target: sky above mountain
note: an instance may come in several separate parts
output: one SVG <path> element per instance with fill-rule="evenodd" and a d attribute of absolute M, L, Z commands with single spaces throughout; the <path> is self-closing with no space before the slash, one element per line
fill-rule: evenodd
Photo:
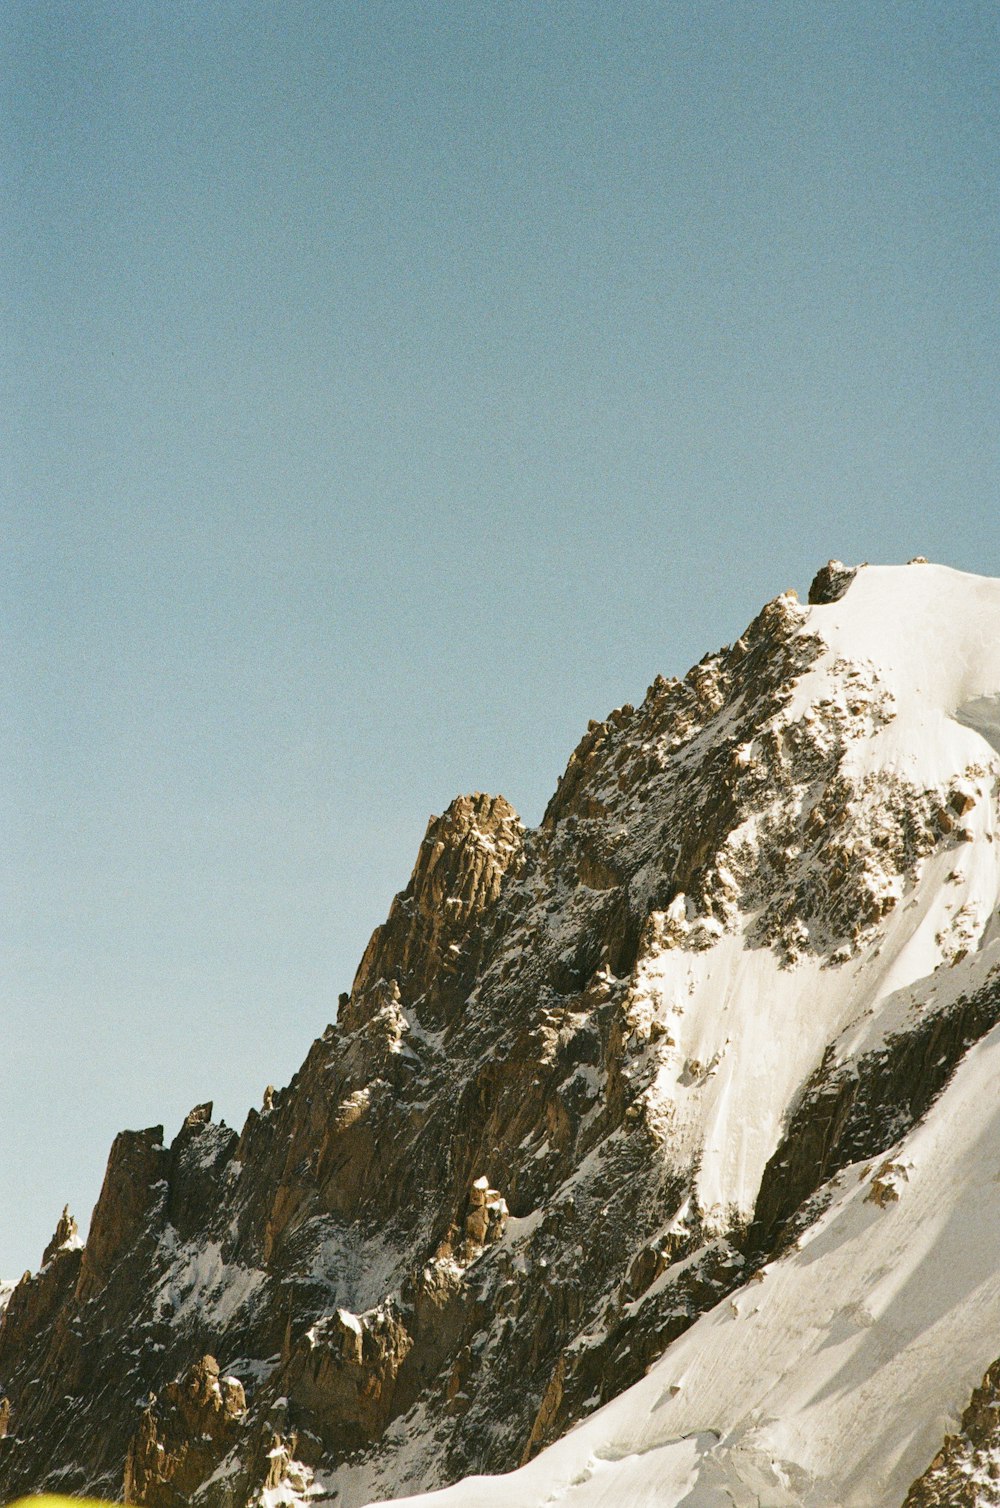
<path fill-rule="evenodd" d="M 153 6 L 8 0 L 0 15 L 3 327 L 6 352 L 2 772 L 4 903 L 0 1276 L 36 1265 L 66 1198 L 85 1227 L 115 1130 L 164 1121 L 169 1135 L 200 1099 L 238 1126 L 269 1080 L 287 1081 L 349 984 L 367 937 L 408 875 L 427 818 L 460 791 L 501 791 L 534 822 L 586 723 L 737 634 L 764 600 L 807 581 L 828 556 L 893 562 L 920 553 L 977 574 L 1000 574 L 997 349 L 1000 15 L 988 4 L 469 5 L 296 3 Z"/>

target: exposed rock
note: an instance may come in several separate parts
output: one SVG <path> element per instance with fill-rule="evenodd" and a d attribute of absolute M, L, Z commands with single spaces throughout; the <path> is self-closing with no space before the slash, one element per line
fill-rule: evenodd
<path fill-rule="evenodd" d="M 239 1435 L 240 1426 L 247 1412 L 243 1386 L 235 1377 L 223 1376 L 214 1357 L 206 1355 L 191 1367 L 182 1380 L 166 1385 L 159 1397 L 154 1395 L 145 1409 L 126 1456 L 124 1475 L 124 1502 L 150 1508 L 184 1508 L 205 1479 L 213 1473 Z"/>
<path fill-rule="evenodd" d="M 341 1010 L 341 1019 L 348 1028 L 359 1025 L 366 1012 L 365 993 L 380 980 L 396 983 L 407 1004 L 422 1004 L 424 1018 L 433 1022 L 445 1019 L 460 1006 L 479 961 L 475 943 L 483 921 L 497 902 L 505 876 L 517 867 L 524 833 L 516 812 L 504 798 L 479 794 L 457 798 L 442 816 L 430 820 L 408 888 L 394 899 L 386 923 L 374 933 L 358 969 L 349 1001 Z"/>
<path fill-rule="evenodd" d="M 469 1192 L 467 1210 L 465 1215 L 463 1252 L 467 1260 L 479 1249 L 500 1239 L 506 1226 L 508 1211 L 506 1202 L 497 1190 L 490 1188 L 488 1178 L 480 1177 L 473 1182 Z"/>
<path fill-rule="evenodd" d="M 907 1175 L 905 1167 L 888 1159 L 880 1167 L 872 1179 L 866 1198 L 866 1202 L 874 1203 L 883 1208 L 900 1200 L 899 1184 L 906 1181 Z"/>
<path fill-rule="evenodd" d="M 280 1435 L 273 1435 L 267 1454 L 267 1468 L 263 1478 L 261 1493 L 255 1499 L 256 1503 L 290 1502 L 294 1503 L 306 1501 L 317 1493 L 312 1468 L 296 1459 L 297 1440 L 294 1435 L 287 1440 Z"/>
<path fill-rule="evenodd" d="M 844 596 L 856 574 L 856 568 L 850 568 L 837 560 L 831 560 L 817 572 L 809 588 L 808 601 L 810 605 L 823 605 L 833 603 Z"/>
<path fill-rule="evenodd" d="M 395 1304 L 387 1303 L 361 1316 L 341 1308 L 317 1321 L 294 1348 L 282 1371 L 283 1386 L 307 1414 L 310 1428 L 318 1435 L 327 1449 L 344 1456 L 379 1440 L 392 1413 L 396 1380 L 413 1343 Z"/>
<path fill-rule="evenodd" d="M 92 1298 L 107 1281 L 116 1262 L 127 1251 L 155 1205 L 161 1198 L 166 1185 L 169 1155 L 163 1144 L 163 1126 L 157 1126 L 141 1131 L 123 1131 L 115 1138 L 100 1195 L 92 1217 L 79 1281 L 78 1296 L 82 1302 Z"/>
<path fill-rule="evenodd" d="M 1000 1359 L 991 1365 L 962 1415 L 960 1431 L 946 1437 L 940 1450 L 925 1473 L 914 1483 L 906 1497 L 903 1508 L 996 1508 L 1000 1503 Z"/>
<path fill-rule="evenodd" d="M 83 1244 L 79 1237 L 77 1223 L 70 1213 L 68 1206 L 65 1206 L 58 1222 L 53 1236 L 44 1251 L 42 1262 L 43 1267 L 60 1249 L 82 1247 Z"/>
<path fill-rule="evenodd" d="M 61 1313 L 77 1284 L 82 1258 L 81 1246 L 61 1241 L 56 1245 L 55 1236 L 45 1249 L 45 1260 L 37 1273 L 26 1272 L 14 1288 L 0 1317 L 0 1378 L 7 1379 L 16 1369 L 18 1360 L 24 1353 L 35 1366 L 45 1347 L 40 1340 Z"/>
<path fill-rule="evenodd" d="M 923 1115 L 944 1088 L 967 1048 L 1000 1021 L 1000 976 L 991 976 L 975 991 L 893 1035 L 878 1050 L 840 1061 L 831 1049 L 806 1088 L 782 1140 L 765 1169 L 747 1244 L 755 1254 L 781 1249 L 793 1239 L 802 1222 L 816 1215 L 811 1196 L 846 1166 L 874 1158 Z"/>
<path fill-rule="evenodd" d="M 548 1440 L 555 1436 L 564 1394 L 564 1383 L 566 1368 L 566 1357 L 561 1353 L 540 1404 L 519 1464 L 526 1464 Z"/>
<path fill-rule="evenodd" d="M 193 1239 L 202 1227 L 206 1209 L 210 1209 L 224 1178 L 228 1164 L 235 1154 L 239 1138 L 231 1128 L 211 1122 L 211 1102 L 197 1107 L 189 1113 L 170 1148 L 167 1176 L 169 1191 L 166 1203 L 167 1218 L 183 1240 Z"/>

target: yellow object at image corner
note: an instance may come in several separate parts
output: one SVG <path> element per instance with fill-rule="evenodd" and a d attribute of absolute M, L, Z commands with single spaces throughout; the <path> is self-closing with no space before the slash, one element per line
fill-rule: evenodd
<path fill-rule="evenodd" d="M 9 1504 L 7 1508 L 120 1508 L 120 1505 L 113 1505 L 91 1498 L 69 1497 L 50 1494 L 40 1494 L 21 1498 Z"/>

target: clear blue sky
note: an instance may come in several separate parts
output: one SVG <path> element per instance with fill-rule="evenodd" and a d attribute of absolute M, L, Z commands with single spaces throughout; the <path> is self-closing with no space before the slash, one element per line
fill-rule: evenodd
<path fill-rule="evenodd" d="M 973 571 L 1000 574 L 998 248 L 1000 11 L 990 3 L 419 3 L 7 0 L 0 10 L 0 287 L 3 335 L 3 1025 L 0 1052 L 0 1274 L 36 1266 L 65 1199 L 85 1224 L 117 1129 L 165 1121 L 168 1135 L 202 1098 L 237 1127 L 268 1081 L 286 1082 L 348 986 L 367 936 L 407 877 L 427 818 L 461 790 L 502 791 L 534 822 L 586 723 L 736 635 L 765 599 L 808 580 L 827 557 L 897 561 L 918 552 Z"/>

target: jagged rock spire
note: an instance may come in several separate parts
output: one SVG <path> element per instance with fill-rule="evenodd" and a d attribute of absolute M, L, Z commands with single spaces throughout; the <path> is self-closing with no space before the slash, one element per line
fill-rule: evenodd
<path fill-rule="evenodd" d="M 43 1267 L 60 1249 L 72 1244 L 77 1244 L 78 1234 L 77 1222 L 71 1214 L 68 1205 L 65 1205 L 57 1223 L 54 1234 L 45 1249 L 42 1263 Z"/>
<path fill-rule="evenodd" d="M 518 864 L 524 833 L 518 814 L 504 797 L 477 793 L 456 798 L 441 816 L 430 819 L 408 887 L 394 898 L 387 921 L 374 932 L 357 971 L 349 1002 L 341 1008 L 340 1021 L 350 1027 L 368 1018 L 363 996 L 381 980 L 397 984 L 405 1005 L 425 1000 L 429 1016 L 449 1012 L 476 960 L 467 945 L 487 912 L 498 900 L 504 876 Z"/>
<path fill-rule="evenodd" d="M 809 588 L 808 601 L 810 605 L 825 605 L 837 601 L 844 596 L 856 574 L 857 568 L 848 567 L 838 560 L 832 559 L 817 572 Z"/>

